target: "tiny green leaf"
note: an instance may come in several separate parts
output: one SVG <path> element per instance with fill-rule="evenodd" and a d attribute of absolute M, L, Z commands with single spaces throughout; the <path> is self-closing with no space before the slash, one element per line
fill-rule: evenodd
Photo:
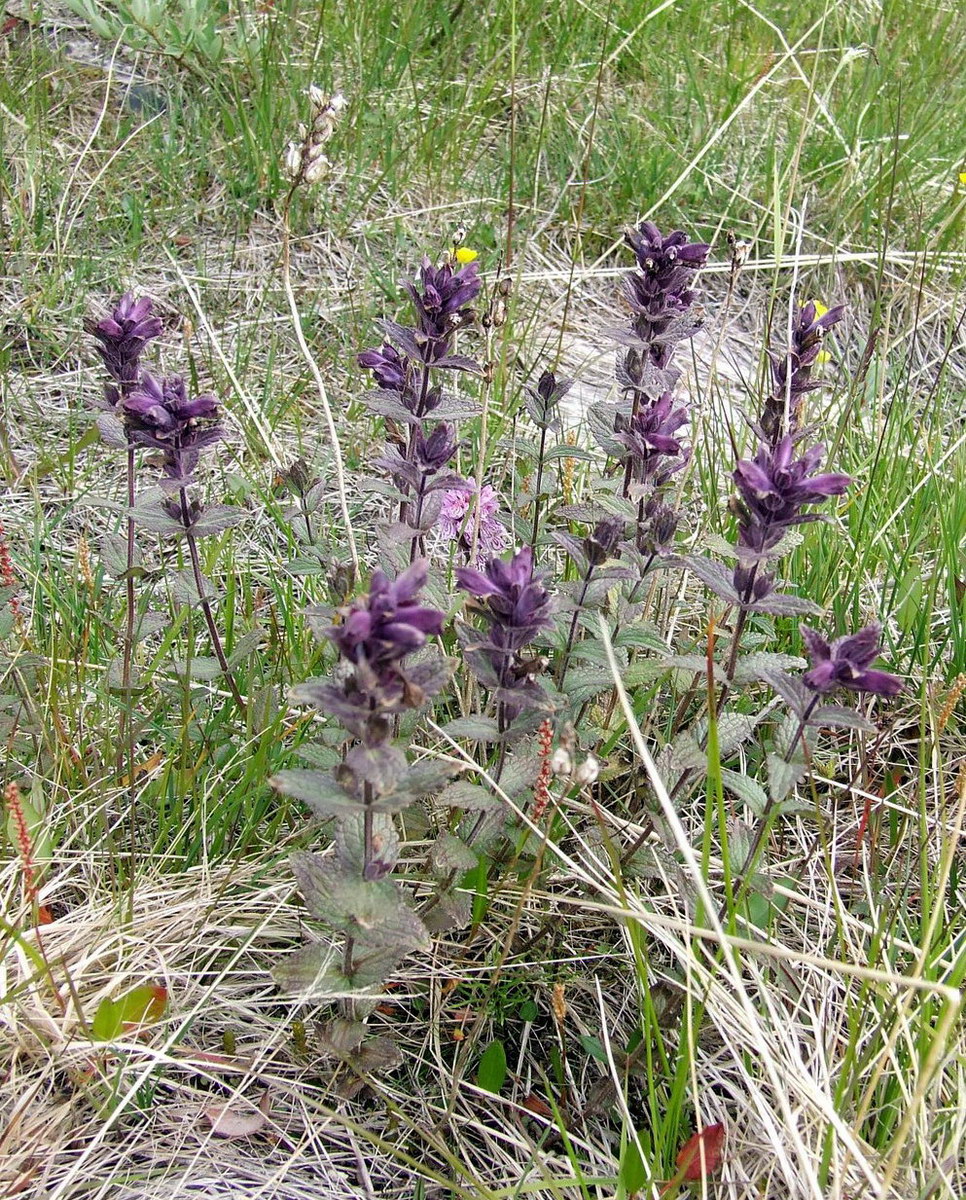
<path fill-rule="evenodd" d="M 506 1080 L 507 1074 L 507 1060 L 506 1053 L 503 1043 L 498 1040 L 492 1040 L 485 1048 L 480 1058 L 477 1075 L 477 1082 L 480 1087 L 494 1094 L 499 1094 Z"/>

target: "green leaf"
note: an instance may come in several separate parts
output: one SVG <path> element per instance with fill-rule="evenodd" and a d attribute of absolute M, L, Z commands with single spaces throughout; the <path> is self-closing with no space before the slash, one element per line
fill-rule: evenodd
<path fill-rule="evenodd" d="M 772 652 L 754 652 L 739 658 L 734 671 L 734 682 L 744 683 L 770 679 L 770 673 L 802 669 L 808 665 L 803 658 L 789 654 Z"/>
<path fill-rule="evenodd" d="M 324 817 L 363 810 L 365 806 L 361 799 L 350 794 L 326 771 L 297 768 L 279 772 L 269 780 L 270 784 L 284 794 L 292 796 L 306 803 L 317 816 Z"/>
<path fill-rule="evenodd" d="M 335 950 L 331 946 L 314 943 L 303 947 L 274 967 L 272 973 L 278 985 L 288 992 L 306 993 L 307 997 L 320 998 L 341 993 L 349 990 L 350 985 L 346 977 L 331 966 L 338 961 Z"/>
<path fill-rule="evenodd" d="M 115 1001 L 106 997 L 99 1003 L 91 1025 L 92 1038 L 99 1041 L 110 1041 L 133 1028 L 155 1023 L 163 1017 L 167 1007 L 167 989 L 160 985 L 143 984 L 133 989 Z"/>
<path fill-rule="evenodd" d="M 588 1035 L 577 1034 L 577 1038 L 586 1053 L 601 1063 L 608 1064 L 608 1058 L 603 1046 L 598 1038 Z"/>
<path fill-rule="evenodd" d="M 501 739 L 496 720 L 492 718 L 481 716 L 469 716 L 455 719 L 441 728 L 449 736 L 455 739 L 462 738 L 488 742 L 497 742 Z"/>
<path fill-rule="evenodd" d="M 206 507 L 192 526 L 192 532 L 198 538 L 217 535 L 239 524 L 246 516 L 245 511 L 237 507 L 232 507 L 220 504 L 213 504 Z"/>
<path fill-rule="evenodd" d="M 638 623 L 625 626 L 618 630 L 613 639 L 613 643 L 615 647 L 639 648 L 651 650 L 666 657 L 670 652 L 665 641 L 653 627 L 645 623 Z"/>
<path fill-rule="evenodd" d="M 203 598 L 209 602 L 215 599 L 216 594 L 212 585 L 203 575 L 202 580 L 203 595 L 199 592 L 193 571 L 188 568 L 170 573 L 172 598 L 178 603 L 192 607 L 199 605 Z"/>
<path fill-rule="evenodd" d="M 406 770 L 407 764 L 405 756 L 401 750 L 389 742 L 374 746 L 356 745 L 345 757 L 345 767 L 360 781 L 369 783 L 378 797 L 392 792 L 397 781 Z"/>
<path fill-rule="evenodd" d="M 648 1172 L 643 1161 L 635 1138 L 629 1138 L 624 1147 L 621 1157 L 619 1172 L 619 1178 L 629 1197 L 643 1192 L 648 1180 Z"/>
<path fill-rule="evenodd" d="M 768 802 L 768 796 L 766 791 L 756 779 L 733 770 L 722 768 L 720 772 L 723 787 L 754 811 L 757 815 L 761 815 Z"/>
<path fill-rule="evenodd" d="M 170 662 L 171 670 L 176 674 L 184 678 L 206 682 L 216 680 L 223 672 L 219 661 L 216 657 L 197 655 L 188 660 L 173 658 Z"/>
<path fill-rule="evenodd" d="M 403 955 L 414 950 L 429 948 L 429 936 L 418 916 L 408 907 L 399 888 L 390 880 L 364 880 L 335 858 L 325 858 L 309 852 L 294 852 L 290 860 L 307 907 L 317 916 L 353 938 L 361 938 L 374 948 L 389 947 Z"/>
<path fill-rule="evenodd" d="M 480 1087 L 494 1094 L 499 1094 L 506 1080 L 507 1074 L 507 1058 L 505 1049 L 502 1042 L 498 1040 L 492 1040 L 485 1048 L 480 1059 L 477 1074 L 477 1082 Z"/>
<path fill-rule="evenodd" d="M 436 876 L 445 876 L 453 872 L 463 873 L 474 868 L 478 861 L 476 853 L 464 842 L 453 834 L 443 834 L 432 847 L 429 857 L 429 868 Z"/>
<path fill-rule="evenodd" d="M 91 1035 L 94 1040 L 101 1041 L 112 1041 L 121 1034 L 121 1020 L 116 1002 L 107 996 L 98 1004 L 91 1026 Z"/>
<path fill-rule="evenodd" d="M 469 811 L 486 810 L 503 803 L 486 788 L 480 785 L 471 783 L 465 780 L 457 780 L 448 786 L 439 794 L 438 802 L 441 807 L 463 809 Z"/>
<path fill-rule="evenodd" d="M 769 791 L 772 801 L 777 802 L 785 800 L 793 790 L 796 785 L 807 773 L 807 764 L 804 759 L 794 758 L 789 762 L 783 757 L 774 753 L 768 753 L 767 760 Z"/>
<path fill-rule="evenodd" d="M 365 847 L 365 813 L 360 811 L 340 817 L 334 839 L 335 858 L 361 877 L 364 867 Z M 378 860 L 389 869 L 399 860 L 399 839 L 390 814 L 372 813 L 372 841 L 373 851 Z"/>

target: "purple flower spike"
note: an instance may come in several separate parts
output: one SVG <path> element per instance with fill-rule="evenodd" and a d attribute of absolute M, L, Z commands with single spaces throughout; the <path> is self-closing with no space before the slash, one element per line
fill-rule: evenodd
<path fill-rule="evenodd" d="M 415 284 L 408 284 L 407 288 L 416 308 L 422 333 L 428 338 L 447 342 L 453 331 L 469 321 L 470 315 L 467 307 L 480 291 L 481 283 L 478 277 L 478 263 L 471 262 L 454 269 L 448 261 L 435 268 L 428 257 L 424 257 L 419 277 Z"/>
<path fill-rule="evenodd" d="M 773 447 L 761 446 L 754 460 L 739 461 L 734 477 L 742 498 L 753 520 L 763 526 L 784 527 L 816 519 L 816 514 L 802 514 L 803 506 L 816 504 L 833 496 L 843 494 L 851 482 L 850 476 L 834 473 L 815 475 L 811 474 L 822 461 L 824 446 L 813 447 L 798 459 L 794 459 L 794 439 L 788 435 Z"/>
<path fill-rule="evenodd" d="M 533 677 L 533 673 L 520 652 L 544 629 L 550 627 L 551 597 L 534 571 L 533 549 L 526 545 L 507 562 L 497 558 L 491 558 L 482 571 L 466 568 L 456 568 L 457 586 L 482 602 L 474 607 L 482 616 L 488 627 L 484 634 L 471 630 L 460 635 L 468 665 L 496 699 L 501 734 L 524 709 L 535 712 L 546 708 L 546 693 Z"/>
<path fill-rule="evenodd" d="M 122 392 L 129 390 L 138 380 L 140 356 L 147 342 L 161 334 L 163 328 L 160 319 L 152 314 L 153 303 L 149 297 L 134 298 L 133 294 L 127 293 L 118 301 L 110 315 L 87 327 L 98 342 L 96 348 L 109 374 L 121 387 Z M 116 389 L 111 389 L 107 399 L 112 406 L 118 402 L 120 395 Z"/>
<path fill-rule="evenodd" d="M 164 468 L 166 476 L 181 483 L 188 479 L 197 464 L 200 451 L 219 440 L 223 432 L 217 422 L 219 413 L 216 398 L 208 394 L 189 399 L 184 380 L 178 375 L 159 380 L 144 371 L 139 386 L 123 399 L 121 407 L 131 441 L 136 444 L 163 450 L 165 454 Z"/>
<path fill-rule="evenodd" d="M 417 603 L 418 593 L 428 578 L 428 565 L 426 559 L 419 559 L 393 581 L 380 570 L 375 570 L 371 576 L 369 593 L 344 611 L 343 624 L 329 627 L 328 634 L 345 659 L 355 664 L 365 664 L 381 679 L 394 674 L 399 660 L 425 644 L 427 635 L 441 633 L 444 615 L 440 612 Z"/>
<path fill-rule="evenodd" d="M 357 355 L 357 361 L 361 367 L 371 370 L 379 387 L 389 391 L 404 392 L 408 385 L 408 363 L 392 345 L 387 342 L 379 349 L 367 350 Z"/>
<path fill-rule="evenodd" d="M 455 570 L 458 588 L 486 602 L 482 607 L 490 629 L 491 645 L 502 656 L 511 655 L 529 643 L 541 630 L 550 626 L 551 599 L 539 576 L 534 574 L 534 559 L 532 546 L 523 546 L 508 563 L 499 558 L 491 558 L 482 571 L 461 567 Z"/>
<path fill-rule="evenodd" d="M 690 420 L 685 406 L 675 407 L 672 393 L 666 392 L 648 406 L 643 406 L 626 421 L 626 427 L 615 434 L 616 440 L 628 448 L 632 481 L 641 484 L 653 478 L 656 486 L 662 486 L 674 472 L 687 464 L 690 452 L 684 447 L 676 432 Z M 618 418 L 621 425 L 625 424 L 625 418 Z"/>
<path fill-rule="evenodd" d="M 783 431 L 794 434 L 799 425 L 805 394 L 822 386 L 820 382 L 811 379 L 811 368 L 821 361 L 823 336 L 826 332 L 842 318 L 846 306 L 840 305 L 826 309 L 813 300 L 800 308 L 795 321 L 787 354 L 781 355 L 770 354 L 773 389 L 766 401 L 759 431 L 767 442 L 774 444 L 780 439 Z"/>
<path fill-rule="evenodd" d="M 803 677 L 803 683 L 811 690 L 820 694 L 827 694 L 841 687 L 860 693 L 870 693 L 882 696 L 893 696 L 903 690 L 904 685 L 898 677 L 883 671 L 868 669 L 870 664 L 879 656 L 881 627 L 872 623 L 853 635 L 839 638 L 830 644 L 818 633 L 806 626 L 801 629 L 813 666 Z"/>

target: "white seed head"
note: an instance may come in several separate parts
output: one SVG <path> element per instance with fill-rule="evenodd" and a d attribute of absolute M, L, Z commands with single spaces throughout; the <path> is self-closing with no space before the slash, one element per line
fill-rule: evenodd
<path fill-rule="evenodd" d="M 550 761 L 550 767 L 554 775 L 559 776 L 569 776 L 573 770 L 573 761 L 569 752 L 564 748 L 560 747 L 555 750 L 551 756 Z"/>
<path fill-rule="evenodd" d="M 301 170 L 302 158 L 301 146 L 299 142 L 292 141 L 288 143 L 283 159 L 283 169 L 288 178 L 294 180 L 298 178 Z"/>
<path fill-rule="evenodd" d="M 319 112 L 324 111 L 330 104 L 329 98 L 325 92 L 315 84 L 309 85 L 308 95 L 313 108 Z"/>
<path fill-rule="evenodd" d="M 584 761 L 576 770 L 574 774 L 574 779 L 577 784 L 582 787 L 591 785 L 596 781 L 599 776 L 600 770 L 600 765 L 598 760 L 593 755 L 589 755 Z"/>
<path fill-rule="evenodd" d="M 311 185 L 320 182 L 327 174 L 331 164 L 324 154 L 320 154 L 319 156 L 312 158 L 305 168 L 304 175 L 304 179 L 305 183 Z"/>

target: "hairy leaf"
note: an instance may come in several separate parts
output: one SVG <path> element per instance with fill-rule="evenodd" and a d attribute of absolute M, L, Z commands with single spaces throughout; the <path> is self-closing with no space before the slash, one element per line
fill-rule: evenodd
<path fill-rule="evenodd" d="M 790 670 L 802 669 L 808 664 L 800 657 L 788 654 L 761 651 L 747 654 L 739 658 L 735 668 L 734 681 L 739 684 L 755 681 L 765 681 L 771 685 L 771 680 L 776 673 L 784 673 Z"/>
<path fill-rule="evenodd" d="M 355 874 L 362 876 L 365 864 L 365 813 L 356 811 L 339 818 L 333 842 L 336 859 Z M 390 815 L 377 812 L 372 814 L 372 847 L 379 863 L 385 867 L 384 874 L 398 861 L 400 844 L 398 835 Z"/>
<path fill-rule="evenodd" d="M 237 507 L 232 507 L 220 504 L 213 504 L 205 507 L 198 518 L 192 525 L 192 531 L 196 537 L 215 536 L 237 525 L 244 520 L 246 515 L 245 511 Z"/>
<path fill-rule="evenodd" d="M 477 855 L 468 845 L 453 834 L 444 834 L 434 843 L 429 856 L 429 867 L 433 874 L 443 878 L 452 872 L 464 873 L 477 865 Z"/>
<path fill-rule="evenodd" d="M 763 812 L 768 802 L 768 795 L 760 783 L 752 777 L 723 767 L 721 771 L 722 786 L 759 815 Z"/>
<path fill-rule="evenodd" d="M 356 745 L 346 755 L 344 765 L 358 781 L 369 784 L 378 797 L 392 792 L 397 781 L 407 768 L 406 758 L 402 751 L 389 741 L 375 746 Z"/>
<path fill-rule="evenodd" d="M 496 720 L 488 717 L 474 715 L 454 719 L 441 728 L 453 739 L 462 738 L 488 742 L 497 742 L 501 740 Z"/>
<path fill-rule="evenodd" d="M 428 947 L 429 941 L 425 928 L 415 913 L 406 904 L 400 889 L 390 880 L 366 880 L 334 858 L 324 858 L 308 852 L 295 852 L 291 857 L 292 866 L 307 906 L 318 917 L 351 937 L 364 939 L 367 944 L 376 948 L 389 947 L 403 954 Z"/>
<path fill-rule="evenodd" d="M 819 615 L 824 611 L 821 607 L 803 598 L 783 593 L 774 592 L 761 599 L 750 603 L 745 606 L 751 612 L 788 616 L 813 615 Z"/>
<path fill-rule="evenodd" d="M 351 794 L 335 780 L 329 772 L 297 768 L 279 772 L 269 780 L 270 784 L 284 794 L 293 796 L 307 804 L 317 816 L 326 817 L 363 810 L 366 806 L 360 798 Z M 373 806 L 374 811 L 388 811 L 385 807 Z"/>
<path fill-rule="evenodd" d="M 807 773 L 807 765 L 803 758 L 792 758 L 790 762 L 778 754 L 770 753 L 767 757 L 769 791 L 771 800 L 776 803 L 785 800 L 791 793 L 797 784 Z"/>
<path fill-rule="evenodd" d="M 732 571 L 718 562 L 698 556 L 687 555 L 678 560 L 668 559 L 669 564 L 678 561 L 688 569 L 715 594 L 731 604 L 739 604 L 739 597 L 733 585 Z"/>

